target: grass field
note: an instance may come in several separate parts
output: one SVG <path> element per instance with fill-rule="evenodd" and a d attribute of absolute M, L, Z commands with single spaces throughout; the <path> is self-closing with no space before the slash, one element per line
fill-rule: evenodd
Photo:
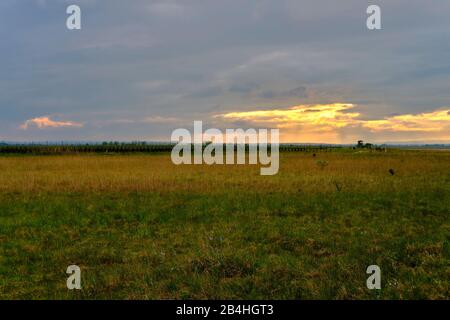
<path fill-rule="evenodd" d="M 172 165 L 169 154 L 141 155 L 0 156 L 0 298 L 123 299 L 187 298 L 322 299 L 450 299 L 450 152 L 393 150 L 386 153 L 352 151 L 319 153 L 315 158 L 309 153 L 281 153 L 279 175 L 259 176 L 259 166 L 242 166 Z M 82 290 L 67 290 L 65 269 L 72 264 L 80 265 L 82 272 Z M 366 267 L 374 263 L 382 269 L 382 290 L 368 290 L 366 286 Z"/>

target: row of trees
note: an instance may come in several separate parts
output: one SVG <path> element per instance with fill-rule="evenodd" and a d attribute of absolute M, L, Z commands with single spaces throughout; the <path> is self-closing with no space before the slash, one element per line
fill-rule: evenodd
<path fill-rule="evenodd" d="M 145 153 L 166 152 L 170 152 L 175 144 L 162 144 L 139 142 L 128 143 L 112 142 L 105 142 L 98 144 L 20 144 L 0 144 L 0 154 L 36 154 L 40 155 L 51 154 L 93 153 Z M 338 147 L 325 146 L 297 145 L 289 145 L 283 144 L 279 146 L 280 151 L 295 152 L 312 152 L 329 151 Z M 249 146 L 245 145 L 246 150 L 249 150 Z"/>
<path fill-rule="evenodd" d="M 0 145 L 0 153 L 31 154 L 48 154 L 93 153 L 123 153 L 146 152 L 167 152 L 172 149 L 173 145 L 167 144 L 160 144 L 116 143 L 105 143 L 101 144 L 87 144 L 65 145 Z"/>

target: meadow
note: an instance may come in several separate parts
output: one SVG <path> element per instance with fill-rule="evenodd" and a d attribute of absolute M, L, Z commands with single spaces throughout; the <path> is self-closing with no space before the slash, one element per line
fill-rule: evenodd
<path fill-rule="evenodd" d="M 435 150 L 389 150 L 385 152 L 349 150 L 321 152 L 315 156 L 304 152 L 281 152 L 279 173 L 274 176 L 260 176 L 258 165 L 172 165 L 169 153 L 150 154 L 8 155 L 0 156 L 0 299 L 306 299 L 450 299 L 450 152 Z M 65 269 L 72 264 L 80 265 L 82 272 L 82 290 L 67 290 Z M 367 290 L 366 267 L 375 264 L 381 267 L 382 290 Z"/>

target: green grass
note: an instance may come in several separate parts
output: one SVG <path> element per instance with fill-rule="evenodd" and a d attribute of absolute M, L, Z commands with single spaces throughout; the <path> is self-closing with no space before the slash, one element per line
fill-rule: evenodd
<path fill-rule="evenodd" d="M 168 155 L 146 156 L 110 156 L 12 157 L 0 158 L 0 299 L 79 299 L 146 299 L 187 298 L 206 299 L 449 299 L 450 262 L 450 152 L 396 151 L 387 154 L 371 153 L 320 153 L 316 159 L 307 154 L 282 154 L 279 175 L 271 177 L 261 177 L 257 166 L 173 166 Z M 73 263 L 82 268 L 82 291 L 66 289 L 66 268 Z M 380 265 L 382 272 L 382 290 L 367 290 L 365 269 L 372 264 Z M 325 168 L 317 164 L 319 160 L 328 162 Z M 393 177 L 387 172 L 391 167 L 397 172 Z"/>

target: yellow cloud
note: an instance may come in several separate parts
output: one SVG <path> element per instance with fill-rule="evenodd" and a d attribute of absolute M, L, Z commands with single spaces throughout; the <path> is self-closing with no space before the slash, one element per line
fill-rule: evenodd
<path fill-rule="evenodd" d="M 52 120 L 48 117 L 38 117 L 36 118 L 30 119 L 24 122 L 20 127 L 20 128 L 25 130 L 29 128 L 30 126 L 34 126 L 40 129 L 50 128 L 67 127 L 83 127 L 83 124 L 75 122 L 69 121 L 56 121 Z"/>
<path fill-rule="evenodd" d="M 354 122 L 355 118 L 359 117 L 360 113 L 344 113 L 343 111 L 350 109 L 355 106 L 351 104 L 336 103 L 334 104 L 310 105 L 304 105 L 294 106 L 288 109 L 280 109 L 256 111 L 239 112 L 235 112 L 219 115 L 226 119 L 241 120 L 257 123 L 271 123 L 281 128 L 284 127 L 290 127 L 294 125 L 304 124 L 313 125 L 324 125 L 334 127 L 342 127 Z"/>
<path fill-rule="evenodd" d="M 413 114 L 406 114 L 387 117 L 383 119 L 367 120 L 360 119 L 360 112 L 350 112 L 354 104 L 334 103 L 333 104 L 299 105 L 284 109 L 278 109 L 227 113 L 216 116 L 229 121 L 244 121 L 256 126 L 276 127 L 282 129 L 281 133 L 285 141 L 294 141 L 307 140 L 311 142 L 337 142 L 350 141 L 359 136 L 369 135 L 386 139 L 409 138 L 405 134 L 415 133 L 415 138 L 421 138 L 416 135 L 421 133 L 425 139 L 450 139 L 450 109 L 439 110 L 427 113 Z"/>
<path fill-rule="evenodd" d="M 450 126 L 450 109 L 447 110 L 443 110 L 426 113 L 417 114 L 415 115 L 411 114 L 399 115 L 386 118 L 382 120 L 375 120 L 367 121 L 362 125 L 374 131 L 398 131 L 438 132 L 444 130 Z"/>

